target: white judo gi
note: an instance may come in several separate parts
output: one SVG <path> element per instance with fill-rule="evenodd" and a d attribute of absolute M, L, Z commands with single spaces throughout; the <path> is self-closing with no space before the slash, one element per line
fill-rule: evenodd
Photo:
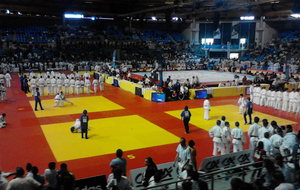
<path fill-rule="evenodd" d="M 248 131 L 248 135 L 250 139 L 250 144 L 249 149 L 250 149 L 254 150 L 259 139 L 258 136 L 259 135 L 258 132 L 261 127 L 259 124 L 255 123 L 251 125 Z"/>
<path fill-rule="evenodd" d="M 204 120 L 209 120 L 210 105 L 210 103 L 208 99 L 206 99 L 203 104 L 204 112 Z"/>
<path fill-rule="evenodd" d="M 243 130 L 238 127 L 236 127 L 231 130 L 232 143 L 233 145 L 233 152 L 235 152 L 242 151 L 243 149 L 243 143 L 245 139 Z"/>
<path fill-rule="evenodd" d="M 209 136 L 213 138 L 214 148 L 213 146 L 213 151 L 212 155 L 215 156 L 217 155 L 219 149 L 220 152 L 221 150 L 221 155 L 224 155 L 225 154 L 224 145 L 222 141 L 222 128 L 219 126 L 217 125 L 213 127 L 209 130 Z"/>

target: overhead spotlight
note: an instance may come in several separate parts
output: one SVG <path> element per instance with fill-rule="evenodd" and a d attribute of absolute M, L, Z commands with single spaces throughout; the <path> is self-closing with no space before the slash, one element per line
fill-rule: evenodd
<path fill-rule="evenodd" d="M 172 17 L 172 21 L 178 21 L 180 19 L 177 17 Z"/>
<path fill-rule="evenodd" d="M 100 17 L 97 19 L 104 20 L 114 20 L 114 18 L 106 17 Z"/>
<path fill-rule="evenodd" d="M 255 19 L 255 17 L 253 16 L 241 16 L 240 19 L 241 20 L 247 21 L 251 21 Z"/>
<path fill-rule="evenodd" d="M 64 16 L 64 18 L 69 19 L 80 19 L 84 18 L 84 15 L 83 14 L 75 13 L 65 13 Z"/>
<path fill-rule="evenodd" d="M 10 14 L 10 10 L 6 9 L 5 12 L 6 14 Z"/>
<path fill-rule="evenodd" d="M 299 19 L 297 18 L 300 18 L 300 14 L 296 13 L 294 13 L 290 15 L 292 16 L 291 17 Z"/>
<path fill-rule="evenodd" d="M 21 12 L 17 12 L 18 15 L 22 15 L 22 13 Z"/>
<path fill-rule="evenodd" d="M 157 18 L 154 16 L 152 16 L 151 19 L 153 21 L 157 21 Z"/>
<path fill-rule="evenodd" d="M 89 19 L 93 21 L 97 19 L 96 18 L 95 16 L 91 16 L 93 17 L 89 17 L 91 18 Z"/>

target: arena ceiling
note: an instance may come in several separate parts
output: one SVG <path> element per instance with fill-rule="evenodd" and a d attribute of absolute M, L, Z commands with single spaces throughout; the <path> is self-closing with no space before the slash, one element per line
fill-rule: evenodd
<path fill-rule="evenodd" d="M 242 14 L 253 13 L 257 16 L 268 16 L 289 15 L 294 7 L 294 3 L 299 0 L 1 0 L 0 5 L 0 10 L 8 9 L 11 11 L 18 11 L 24 13 L 33 13 L 60 16 L 65 12 L 82 12 L 88 15 L 99 16 L 130 17 L 145 17 L 151 15 L 161 15 L 166 17 L 175 16 L 179 16 L 183 18 L 194 16 L 197 18 L 211 18 L 215 17 L 226 18 L 238 17 Z"/>

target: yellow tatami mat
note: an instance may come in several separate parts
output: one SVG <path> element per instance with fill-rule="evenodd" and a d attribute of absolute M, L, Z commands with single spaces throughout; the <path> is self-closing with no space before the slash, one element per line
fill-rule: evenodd
<path fill-rule="evenodd" d="M 89 124 L 90 128 L 88 135 L 90 139 L 82 139 L 80 133 L 71 133 L 70 129 L 74 122 L 46 125 L 41 126 L 47 140 L 57 161 L 63 161 L 95 156 L 113 153 L 115 153 L 116 149 L 120 148 L 125 151 L 150 147 L 173 143 L 178 143 L 178 137 L 161 128 L 139 116 L 135 115 L 107 118 L 102 119 L 90 120 Z"/>
<path fill-rule="evenodd" d="M 55 103 L 53 98 L 53 100 L 42 100 L 42 105 L 44 109 L 45 110 L 40 110 L 39 105 L 38 108 L 39 111 L 34 111 L 34 112 L 37 118 L 42 117 L 57 116 L 61 115 L 76 114 L 81 113 L 85 109 L 89 112 L 111 111 L 112 110 L 124 109 L 124 108 L 106 98 L 102 96 L 91 96 L 89 97 L 67 98 L 74 104 L 72 105 L 69 103 L 65 102 L 63 107 L 54 107 Z M 36 101 L 30 101 L 30 103 L 33 109 L 34 110 L 35 102 Z"/>
<path fill-rule="evenodd" d="M 240 128 L 244 130 L 245 131 L 247 131 L 250 125 L 244 125 L 244 121 L 243 116 L 242 114 L 239 114 L 238 107 L 233 105 L 224 105 L 222 106 L 215 106 L 211 107 L 210 116 L 210 120 L 204 120 L 203 115 L 204 117 L 204 109 L 202 108 L 189 109 L 192 115 L 190 123 L 200 128 L 208 131 L 210 128 L 216 125 L 216 120 L 220 120 L 222 115 L 226 116 L 226 120 L 230 122 L 231 128 L 233 128 L 236 121 L 240 121 Z M 262 119 L 268 119 L 269 123 L 273 120 L 278 121 L 276 122 L 280 125 L 295 124 L 295 122 L 267 114 L 255 111 L 253 115 L 252 116 L 252 121 L 255 116 L 259 116 L 261 122 Z M 171 111 L 165 112 L 168 114 L 173 116 L 177 118 L 181 118 L 180 115 L 182 111 L 183 110 L 174 110 L 176 111 Z"/>

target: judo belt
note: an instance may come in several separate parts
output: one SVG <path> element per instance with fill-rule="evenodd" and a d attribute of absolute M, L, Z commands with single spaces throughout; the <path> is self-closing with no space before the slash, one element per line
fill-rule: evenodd
<path fill-rule="evenodd" d="M 241 140 L 241 138 L 233 138 L 237 140 Z"/>
<path fill-rule="evenodd" d="M 273 147 L 276 149 L 281 149 L 278 147 Z"/>

